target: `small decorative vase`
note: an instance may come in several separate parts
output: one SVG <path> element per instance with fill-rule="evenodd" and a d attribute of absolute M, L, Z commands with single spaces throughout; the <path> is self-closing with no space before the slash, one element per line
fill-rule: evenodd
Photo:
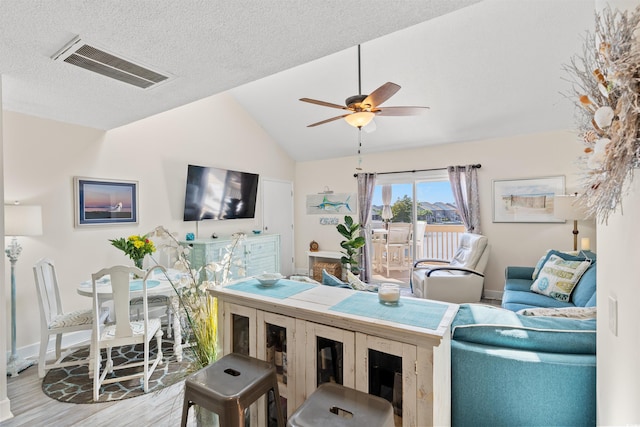
<path fill-rule="evenodd" d="M 133 259 L 134 263 L 135 266 L 140 269 L 143 269 L 143 262 L 144 258 L 135 258 L 137 259 Z M 135 276 L 134 274 L 134 278 L 139 279 L 143 277 L 136 275 Z"/>
<path fill-rule="evenodd" d="M 206 409 L 196 405 L 195 410 L 196 423 L 198 427 L 218 427 L 219 425 L 218 418 L 217 414 Z"/>

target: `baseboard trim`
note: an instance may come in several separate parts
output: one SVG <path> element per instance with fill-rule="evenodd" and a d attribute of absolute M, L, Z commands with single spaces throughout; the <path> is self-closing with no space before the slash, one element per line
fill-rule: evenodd
<path fill-rule="evenodd" d="M 496 300 L 502 300 L 503 292 L 499 291 L 486 290 L 485 289 L 483 298 L 485 299 Z"/>
<path fill-rule="evenodd" d="M 64 334 L 62 340 L 62 347 L 65 348 L 77 346 L 84 342 L 88 342 L 91 338 L 91 331 L 77 331 Z M 16 353 L 20 358 L 38 361 L 39 349 L 39 342 L 16 349 Z M 55 337 L 51 336 L 49 341 L 47 351 L 48 356 L 55 353 Z M 10 350 L 6 356 L 8 361 L 10 355 Z"/>
<path fill-rule="evenodd" d="M 0 422 L 13 418 L 13 415 L 10 409 L 10 401 L 8 398 L 4 398 L 6 399 L 0 400 Z"/>

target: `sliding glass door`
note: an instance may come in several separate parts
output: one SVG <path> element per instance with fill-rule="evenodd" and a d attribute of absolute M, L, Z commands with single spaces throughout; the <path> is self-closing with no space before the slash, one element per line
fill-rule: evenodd
<path fill-rule="evenodd" d="M 389 174 L 379 174 L 374 192 L 371 219 L 372 247 L 369 251 L 372 255 L 372 282 L 395 282 L 408 287 L 411 268 L 416 259 L 430 258 L 449 259 L 453 246 L 457 247 L 457 235 L 464 231 L 455 203 L 446 171 L 441 171 Z"/>

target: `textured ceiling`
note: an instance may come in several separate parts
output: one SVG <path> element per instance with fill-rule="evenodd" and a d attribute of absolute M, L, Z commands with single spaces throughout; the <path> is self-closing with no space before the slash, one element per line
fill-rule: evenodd
<path fill-rule="evenodd" d="M 472 3 L 478 0 L 432 1 L 296 1 L 286 0 L 254 1 L 141 1 L 119 0 L 94 1 L 2 0 L 0 4 L 0 71 L 3 75 L 4 105 L 6 109 L 102 129 L 110 129 L 226 90 L 330 54 L 356 44 L 397 30 Z M 90 42 L 123 56 L 173 74 L 176 78 L 163 86 L 145 91 L 51 60 L 51 56 L 76 35 Z"/>
<path fill-rule="evenodd" d="M 558 93 L 565 87 L 560 66 L 579 50 L 584 30 L 593 24 L 593 3 L 589 0 L 449 0 L 391 1 L 387 0 L 325 1 L 274 0 L 270 1 L 94 1 L 0 0 L 0 72 L 2 76 L 4 109 L 100 129 L 111 129 L 228 90 L 255 119 L 296 161 L 356 154 L 357 131 L 340 121 L 309 129 L 305 125 L 336 115 L 341 111 L 299 102 L 299 97 L 309 97 L 341 104 L 345 98 L 357 93 L 356 44 L 362 44 L 362 89 L 365 94 L 389 80 L 402 85 L 402 89 L 384 105 L 430 105 L 429 113 L 418 117 L 377 117 L 375 132 L 363 133 L 365 151 L 379 151 L 570 127 L 572 105 Z M 86 41 L 175 76 L 171 81 L 152 89 L 142 90 L 51 59 L 52 55 L 77 34 Z"/>

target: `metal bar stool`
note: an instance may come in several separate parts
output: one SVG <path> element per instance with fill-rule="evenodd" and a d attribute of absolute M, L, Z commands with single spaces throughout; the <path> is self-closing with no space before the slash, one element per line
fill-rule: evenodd
<path fill-rule="evenodd" d="M 292 414 L 287 423 L 287 427 L 312 427 L 321 426 L 344 427 L 357 427 L 361 426 L 372 427 L 394 427 L 394 421 L 393 407 L 386 399 L 349 388 L 333 383 L 324 383 L 316 389 L 302 405 Z"/>
<path fill-rule="evenodd" d="M 189 376 L 185 381 L 184 398 L 181 426 L 186 427 L 190 405 L 197 405 L 217 414 L 220 426 L 230 426 L 244 427 L 244 410 L 264 395 L 268 396 L 268 392 L 272 390 L 275 403 L 278 426 L 284 427 L 284 422 L 279 394 L 275 367 L 270 363 L 254 358 L 232 352 L 214 363 Z"/>

